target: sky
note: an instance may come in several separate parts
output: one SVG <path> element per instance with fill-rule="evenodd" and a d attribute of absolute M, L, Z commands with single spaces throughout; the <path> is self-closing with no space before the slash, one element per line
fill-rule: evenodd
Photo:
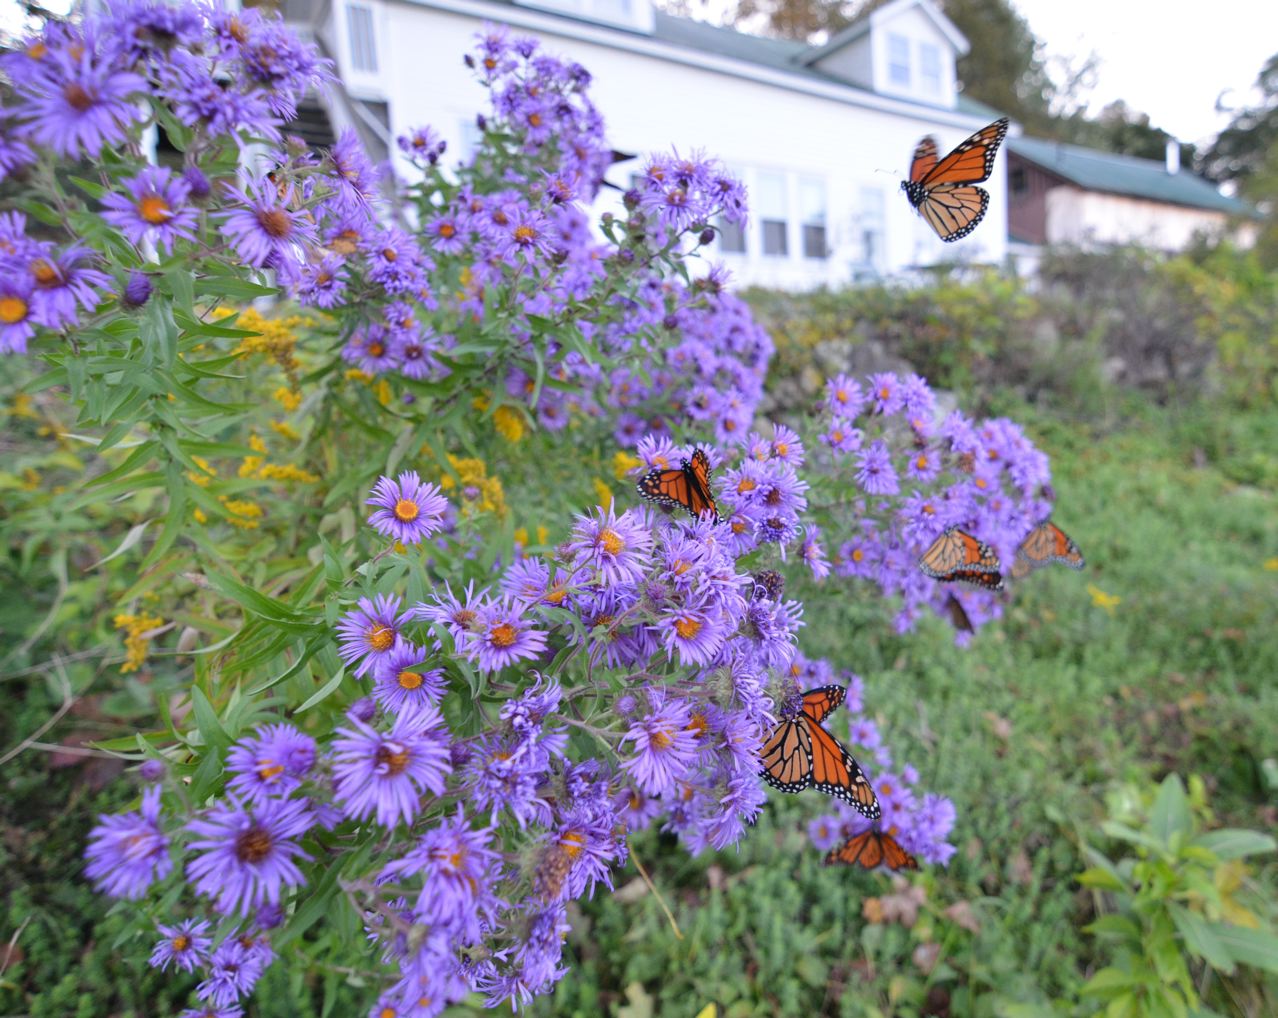
<path fill-rule="evenodd" d="M 1011 0 L 1044 45 L 1046 55 L 1073 59 L 1077 63 L 1094 51 L 1100 62 L 1089 108 L 1094 113 L 1109 101 L 1122 98 L 1134 110 L 1148 113 L 1153 124 L 1188 142 L 1200 142 L 1213 136 L 1230 122 L 1229 115 L 1215 113 L 1216 98 L 1222 91 L 1232 90 L 1226 99 L 1236 105 L 1255 101 L 1254 82 L 1264 62 L 1278 51 L 1278 3 L 1273 0 L 1212 0 L 1193 4 L 1187 0 Z"/>

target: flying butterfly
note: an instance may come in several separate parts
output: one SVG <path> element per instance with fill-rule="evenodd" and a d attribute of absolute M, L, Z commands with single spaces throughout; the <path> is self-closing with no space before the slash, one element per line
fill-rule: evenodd
<path fill-rule="evenodd" d="M 791 717 L 783 718 L 767 739 L 762 751 L 763 769 L 761 773 L 768 784 L 786 793 L 798 793 L 810 787 L 845 801 L 871 820 L 879 818 L 881 812 L 877 797 L 860 767 L 839 741 L 821 727 L 821 722 L 844 701 L 845 688 L 840 686 L 824 686 L 804 692 L 800 709 Z"/>
<path fill-rule="evenodd" d="M 919 560 L 919 568 L 925 575 L 943 582 L 963 582 L 988 590 L 1003 590 L 1000 561 L 988 545 L 956 527 L 948 527 L 935 539 Z"/>
<path fill-rule="evenodd" d="M 924 137 L 914 151 L 908 180 L 901 183 L 911 206 L 916 209 L 944 242 L 953 242 L 970 234 L 985 215 L 990 200 L 988 192 L 975 185 L 988 179 L 992 172 L 997 151 L 1008 130 L 1009 119 L 1001 118 L 969 137 L 942 159 L 938 159 L 937 143 L 932 136 Z"/>
<path fill-rule="evenodd" d="M 956 630 L 967 633 L 973 633 L 975 629 L 964 605 L 952 592 L 946 599 L 946 609 Z"/>
<path fill-rule="evenodd" d="M 683 459 L 678 469 L 654 468 L 642 477 L 637 485 L 637 491 L 642 498 L 668 508 L 682 508 L 695 518 L 700 519 L 703 513 L 710 513 L 714 523 L 719 524 L 721 520 L 715 500 L 711 492 L 709 459 L 704 450 L 698 447 L 689 459 Z"/>
<path fill-rule="evenodd" d="M 1085 561 L 1076 543 L 1050 520 L 1044 520 L 1033 529 L 1020 545 L 1017 552 L 1017 566 L 1024 562 L 1027 572 L 1054 562 L 1063 564 L 1072 569 L 1081 570 L 1085 565 Z"/>
<path fill-rule="evenodd" d="M 825 858 L 825 864 L 859 865 L 869 871 L 882 865 L 891 871 L 919 869 L 917 859 L 901 847 L 892 833 L 872 828 L 862 833 L 851 837 L 842 845 L 829 852 Z"/>

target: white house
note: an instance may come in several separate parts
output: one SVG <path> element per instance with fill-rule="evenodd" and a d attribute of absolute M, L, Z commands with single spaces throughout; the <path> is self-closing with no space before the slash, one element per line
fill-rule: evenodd
<path fill-rule="evenodd" d="M 372 148 L 394 155 L 394 138 L 429 123 L 448 140 L 448 156 L 467 154 L 476 137 L 474 120 L 487 98 L 461 60 L 484 22 L 499 23 L 540 38 L 548 51 L 579 62 L 594 75 L 591 96 L 605 117 L 610 144 L 627 154 L 700 149 L 719 158 L 747 183 L 752 220 L 744 234 L 724 234 L 717 252 L 738 283 L 800 288 L 900 272 L 942 260 L 1003 261 L 1008 239 L 1002 158 L 987 185 L 993 196 L 985 222 L 969 239 L 943 245 L 909 206 L 899 187 L 914 147 L 924 134 L 935 134 L 943 152 L 998 115 L 958 95 L 954 61 L 968 49 L 965 39 L 931 0 L 892 0 L 818 47 L 753 36 L 655 11 L 647 0 L 285 0 L 284 16 L 315 38 L 337 63 L 345 92 L 329 99 L 332 124 L 356 123 Z M 607 178 L 624 190 L 638 161 L 614 165 Z M 617 202 L 617 192 L 607 192 L 600 205 Z"/>

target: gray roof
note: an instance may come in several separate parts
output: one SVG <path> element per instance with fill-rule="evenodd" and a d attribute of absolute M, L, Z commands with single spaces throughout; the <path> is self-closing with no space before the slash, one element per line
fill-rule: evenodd
<path fill-rule="evenodd" d="M 1139 197 L 1152 201 L 1223 212 L 1236 215 L 1254 216 L 1255 212 L 1247 203 L 1220 193 L 1212 183 L 1184 169 L 1169 175 L 1162 161 L 1143 159 L 1035 138 L 1021 136 L 1008 139 L 1007 146 L 1012 153 L 1084 189 Z"/>

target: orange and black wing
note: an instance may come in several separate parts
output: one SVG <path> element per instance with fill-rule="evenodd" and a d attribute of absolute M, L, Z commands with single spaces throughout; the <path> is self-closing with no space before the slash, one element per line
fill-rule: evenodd
<path fill-rule="evenodd" d="M 928 188 L 927 194 L 918 206 L 920 213 L 941 239 L 946 242 L 953 242 L 969 235 L 983 219 L 990 201 L 988 192 L 977 186 L 957 186 L 946 184 Z"/>
<path fill-rule="evenodd" d="M 809 734 L 811 746 L 811 784 L 813 788 L 847 802 L 869 819 L 876 819 L 882 814 L 877 798 L 868 780 L 859 766 L 839 741 L 818 724 L 811 724 Z"/>
<path fill-rule="evenodd" d="M 709 512 L 716 524 L 721 521 L 711 489 L 709 459 L 703 449 L 698 448 L 693 453 L 690 461 L 684 464 L 683 468 L 689 483 L 691 498 L 689 510 L 696 517 L 700 518 L 703 513 Z"/>
<path fill-rule="evenodd" d="M 960 570 L 998 573 L 1002 569 L 997 557 L 988 545 L 969 534 L 955 527 L 949 527 L 935 539 L 919 560 L 919 568 L 929 577 L 945 581 L 953 578 L 953 573 Z"/>
<path fill-rule="evenodd" d="M 1001 118 L 970 136 L 936 164 L 922 179 L 921 183 L 931 191 L 939 185 L 966 185 L 979 183 L 989 178 L 993 170 L 996 154 L 1009 129 L 1009 118 Z"/>
<path fill-rule="evenodd" d="M 766 741 L 761 754 L 763 766 L 762 775 L 768 784 L 786 793 L 799 793 L 811 785 L 813 763 L 811 729 L 807 717 L 801 713 L 796 718 L 780 722 Z"/>
<path fill-rule="evenodd" d="M 1032 569 L 1054 562 L 1060 563 L 1077 570 L 1084 568 L 1085 561 L 1077 545 L 1057 526 L 1049 520 L 1045 520 L 1033 529 L 1018 549 L 1018 558 L 1023 558 Z"/>
<path fill-rule="evenodd" d="M 843 844 L 830 851 L 826 856 L 824 861 L 826 865 L 840 864 L 847 865 L 855 865 L 859 864 L 867 869 L 872 869 L 879 865 L 883 858 L 882 847 L 875 830 L 869 830 L 850 838 Z"/>
<path fill-rule="evenodd" d="M 888 869 L 895 872 L 902 869 L 913 870 L 918 869 L 918 861 L 913 855 L 905 851 L 896 840 L 892 833 L 885 833 L 879 832 L 878 835 L 884 863 Z"/>
<path fill-rule="evenodd" d="M 930 135 L 922 139 L 914 151 L 911 162 L 909 178 L 910 182 L 920 182 L 926 178 L 936 166 L 938 161 L 938 149 L 936 140 Z"/>
<path fill-rule="evenodd" d="M 945 576 L 939 578 L 945 582 L 961 582 L 984 590 L 995 591 L 1000 591 L 1004 589 L 1003 575 L 997 572 L 964 568 L 956 570 Z"/>
<path fill-rule="evenodd" d="M 845 687 L 834 685 L 812 689 L 803 694 L 802 703 L 803 712 L 813 722 L 819 724 L 834 710 L 843 703 L 846 693 Z"/>

